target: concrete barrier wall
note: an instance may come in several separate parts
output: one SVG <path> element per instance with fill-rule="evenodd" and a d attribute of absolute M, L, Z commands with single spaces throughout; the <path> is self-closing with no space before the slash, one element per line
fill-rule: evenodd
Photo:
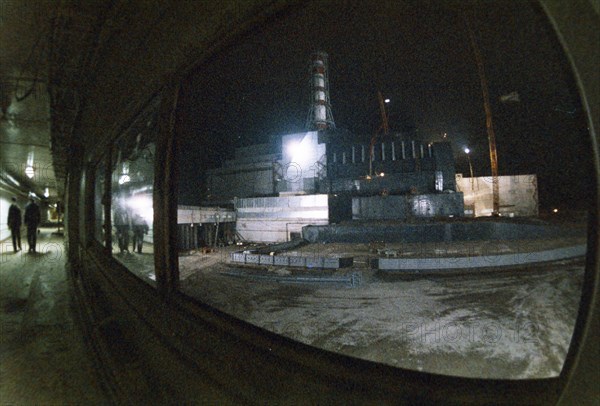
<path fill-rule="evenodd" d="M 581 257 L 586 254 L 586 245 L 575 245 L 577 246 L 566 247 L 550 250 L 509 254 L 459 257 L 412 258 L 379 258 L 376 265 L 377 269 L 384 271 L 432 271 L 498 267 L 517 266 Z"/>
<path fill-rule="evenodd" d="M 299 256 L 272 255 L 256 254 L 245 254 L 242 252 L 235 252 L 230 254 L 231 263 L 252 264 L 300 267 L 305 268 L 336 269 L 349 267 L 353 265 L 353 257 L 331 258 L 316 256 L 303 257 Z"/>

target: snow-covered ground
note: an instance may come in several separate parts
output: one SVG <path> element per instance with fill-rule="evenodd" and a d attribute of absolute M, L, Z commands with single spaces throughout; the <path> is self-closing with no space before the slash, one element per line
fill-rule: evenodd
<path fill-rule="evenodd" d="M 190 256 L 179 260 L 186 277 L 181 284 L 184 292 L 237 317 L 276 333 L 324 349 L 405 368 L 444 374 L 472 377 L 517 379 L 551 377 L 559 374 L 567 352 L 576 317 L 583 276 L 583 261 L 567 261 L 505 272 L 461 275 L 404 280 L 381 276 L 373 271 L 362 270 L 363 280 L 360 287 L 286 284 L 228 277 L 219 273 L 226 266 L 209 260 L 210 266 L 194 269 L 196 261 L 208 261 Z"/>

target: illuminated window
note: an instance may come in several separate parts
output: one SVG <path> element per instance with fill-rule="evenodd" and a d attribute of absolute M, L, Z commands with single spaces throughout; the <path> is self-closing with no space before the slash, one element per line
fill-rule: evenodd
<path fill-rule="evenodd" d="M 139 117 L 116 143 L 113 152 L 113 163 L 111 181 L 111 205 L 112 249 L 113 257 L 137 275 L 152 284 L 155 284 L 153 229 L 153 194 L 156 128 L 155 120 L 149 111 Z"/>

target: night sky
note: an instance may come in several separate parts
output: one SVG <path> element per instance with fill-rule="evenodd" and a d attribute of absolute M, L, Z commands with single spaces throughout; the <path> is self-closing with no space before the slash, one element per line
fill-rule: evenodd
<path fill-rule="evenodd" d="M 465 23 L 465 15 L 470 19 L 483 57 L 491 101 L 501 175 L 534 173 L 538 175 L 541 210 L 553 207 L 584 208 L 592 201 L 594 183 L 587 126 L 566 59 L 543 13 L 524 1 L 488 1 L 466 6 L 466 2 L 395 1 L 391 2 L 344 2 L 341 6 L 320 2 L 290 13 L 247 35 L 198 69 L 185 85 L 180 111 L 181 171 L 186 174 L 201 174 L 201 169 L 218 166 L 223 159 L 232 157 L 235 146 L 272 142 L 280 135 L 303 131 L 309 104 L 308 63 L 312 51 L 323 50 L 329 54 L 329 74 L 332 111 L 337 127 L 360 135 L 373 134 L 380 124 L 377 90 L 392 101 L 388 104 L 391 132 L 402 132 L 422 141 L 439 141 L 445 132 L 455 152 L 457 171 L 468 174 L 468 165 L 463 148 L 470 147 L 475 176 L 490 176 L 489 153 L 481 88 L 476 64 Z M 180 182 L 180 195 L 183 204 L 197 204 L 199 189 L 191 182 Z M 499 97 L 517 91 L 521 102 L 501 103 Z"/>

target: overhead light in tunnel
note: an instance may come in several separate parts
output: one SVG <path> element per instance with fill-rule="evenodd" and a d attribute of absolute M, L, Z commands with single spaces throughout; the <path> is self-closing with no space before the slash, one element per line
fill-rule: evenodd
<path fill-rule="evenodd" d="M 122 185 L 131 181 L 131 179 L 129 175 L 129 163 L 127 162 L 123 162 L 122 165 L 122 173 L 118 180 L 119 185 Z M 140 134 L 138 137 L 138 144 L 139 142 Z"/>
<path fill-rule="evenodd" d="M 25 173 L 28 178 L 33 178 L 35 173 L 34 168 L 31 166 L 27 166 L 25 169 Z"/>
<path fill-rule="evenodd" d="M 48 198 L 49 196 L 49 190 L 47 186 L 44 191 L 44 197 Z"/>
<path fill-rule="evenodd" d="M 120 176 L 119 181 L 118 180 L 119 185 L 122 185 L 131 181 L 130 176 L 126 174 L 124 174 Z"/>
<path fill-rule="evenodd" d="M 10 181 L 16 186 L 21 186 L 20 182 L 17 181 L 14 177 L 7 173 L 5 173 L 6 178 Z"/>

